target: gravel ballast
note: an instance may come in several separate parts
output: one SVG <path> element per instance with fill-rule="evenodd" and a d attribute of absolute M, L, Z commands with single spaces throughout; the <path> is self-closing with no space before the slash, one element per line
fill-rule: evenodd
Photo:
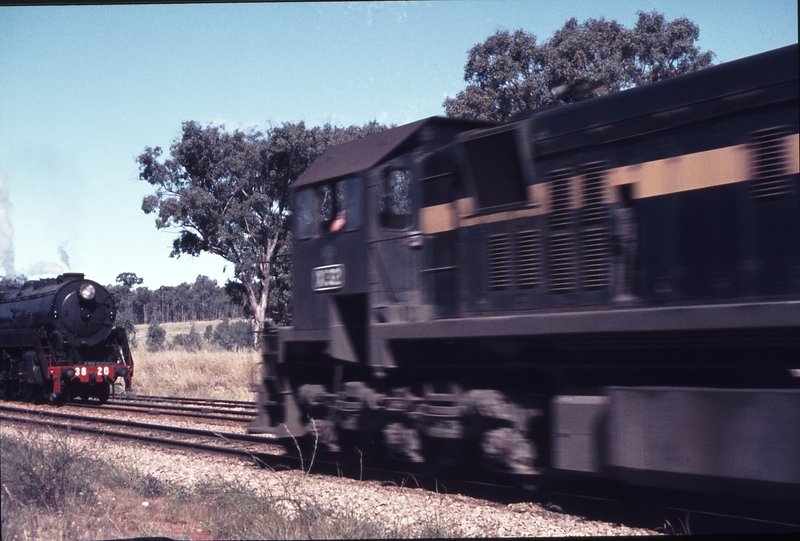
<path fill-rule="evenodd" d="M 456 494 L 443 494 L 407 486 L 388 486 L 376 481 L 364 481 L 323 475 L 307 474 L 300 471 L 273 471 L 257 468 L 247 460 L 208 455 L 196 452 L 161 448 L 141 443 L 73 434 L 70 439 L 89 453 L 108 462 L 120 461 L 146 475 L 150 475 L 161 481 L 189 488 L 198 483 L 219 481 L 238 484 L 255 492 L 294 501 L 303 500 L 335 512 L 340 511 L 397 526 L 407 526 L 414 532 L 414 525 L 434 522 L 445 525 L 447 530 L 464 537 L 609 536 L 657 535 L 656 531 L 585 519 L 548 510 L 538 503 L 518 503 L 507 505 Z M 0 426 L 0 436 L 25 439 L 26 433 L 19 425 L 10 423 Z"/>

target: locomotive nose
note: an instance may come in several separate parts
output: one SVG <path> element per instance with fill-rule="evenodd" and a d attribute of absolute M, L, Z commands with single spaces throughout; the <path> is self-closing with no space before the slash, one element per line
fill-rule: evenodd
<path fill-rule="evenodd" d="M 68 287 L 57 311 L 60 324 L 67 333 L 68 340 L 75 345 L 93 345 L 105 338 L 113 326 L 114 314 L 114 304 L 113 299 L 103 287 L 93 283 L 86 281 Z"/>

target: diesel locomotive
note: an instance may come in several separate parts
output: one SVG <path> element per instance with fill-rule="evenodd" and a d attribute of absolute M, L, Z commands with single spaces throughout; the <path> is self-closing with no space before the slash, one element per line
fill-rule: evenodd
<path fill-rule="evenodd" d="M 67 273 L 57 277 L 26 282 L 20 287 L 0 287 L 0 396 L 5 399 L 19 399 L 58 402 L 75 398 L 107 401 L 117 380 L 121 379 L 126 390 L 131 388 L 134 369 L 133 360 L 124 329 L 114 327 L 116 312 L 114 299 L 107 289 L 79 273 Z"/>
<path fill-rule="evenodd" d="M 800 503 L 800 157 L 798 133 L 798 46 L 794 45 L 686 75 L 565 106 L 535 111 L 501 124 L 433 117 L 328 148 L 293 185 L 293 325 L 266 332 L 258 416 L 249 431 L 293 438 L 310 437 L 334 453 L 375 453 L 406 464 L 445 469 L 471 463 L 521 479 L 602 478 L 642 486 L 749 495 Z"/>

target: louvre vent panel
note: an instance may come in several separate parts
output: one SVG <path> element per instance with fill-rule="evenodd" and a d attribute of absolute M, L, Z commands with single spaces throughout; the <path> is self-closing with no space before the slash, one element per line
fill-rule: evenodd
<path fill-rule="evenodd" d="M 593 228 L 584 230 L 581 234 L 581 287 L 585 290 L 593 290 L 605 288 L 610 285 L 609 231 L 607 228 Z"/>
<path fill-rule="evenodd" d="M 537 287 L 541 284 L 542 276 L 541 235 L 539 231 L 535 230 L 522 231 L 517 234 L 517 286 L 522 289 L 527 289 Z"/>
<path fill-rule="evenodd" d="M 788 154 L 784 137 L 786 131 L 780 127 L 756 133 L 751 143 L 753 175 L 752 196 L 756 199 L 764 199 L 782 196 L 791 193 L 790 180 L 788 174 Z"/>
<path fill-rule="evenodd" d="M 496 290 L 509 288 L 512 284 L 511 263 L 511 247 L 510 236 L 507 234 L 497 234 L 488 236 L 488 288 Z"/>
<path fill-rule="evenodd" d="M 550 228 L 561 228 L 568 227 L 571 222 L 571 208 L 572 204 L 571 181 L 569 170 L 564 169 L 550 173 L 551 199 Z"/>
<path fill-rule="evenodd" d="M 607 210 L 605 204 L 606 176 L 605 166 L 601 163 L 587 165 L 584 169 L 582 177 L 582 204 L 581 219 L 583 223 L 594 223 L 604 221 L 607 217 Z"/>
<path fill-rule="evenodd" d="M 551 292 L 558 293 L 564 293 L 574 290 L 576 279 L 576 267 L 573 233 L 565 232 L 567 233 L 555 233 L 551 235 L 549 249 L 549 285 Z"/>

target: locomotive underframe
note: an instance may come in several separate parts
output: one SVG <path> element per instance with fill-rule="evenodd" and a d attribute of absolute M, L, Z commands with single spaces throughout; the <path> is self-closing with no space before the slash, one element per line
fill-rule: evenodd
<path fill-rule="evenodd" d="M 480 463 L 488 469 L 524 479 L 542 472 L 617 479 L 634 484 L 744 494 L 800 502 L 800 408 L 800 379 L 793 370 L 798 368 L 800 301 L 764 303 L 605 310 L 434 321 L 421 324 L 373 324 L 371 338 L 391 357 L 383 365 L 368 366 L 331 357 L 332 343 L 329 332 L 283 328 L 268 337 L 260 416 L 249 429 L 285 437 L 316 437 L 331 451 L 381 452 L 412 467 L 424 464 L 426 468 Z"/>

